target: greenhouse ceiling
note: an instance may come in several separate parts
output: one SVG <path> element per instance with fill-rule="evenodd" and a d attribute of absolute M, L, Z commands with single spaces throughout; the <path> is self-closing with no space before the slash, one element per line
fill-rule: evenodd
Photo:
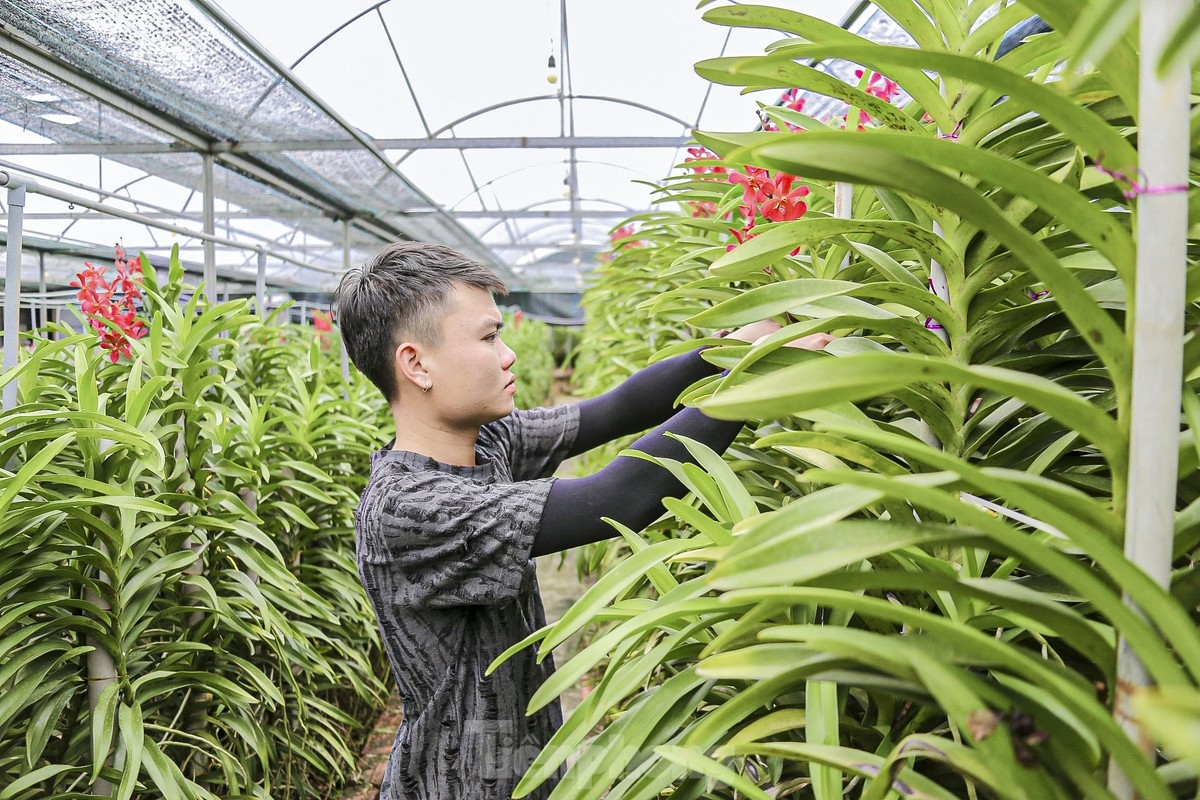
<path fill-rule="evenodd" d="M 711 26 L 691 2 L 527 0 L 447 3 L 189 0 L 0 0 L 0 169 L 36 184 L 25 207 L 25 281 L 65 285 L 85 258 L 104 259 L 115 243 L 163 260 L 174 244 L 194 269 L 211 262 L 225 291 L 253 282 L 261 260 L 271 286 L 326 293 L 346 268 L 361 263 L 384 242 L 399 237 L 446 243 L 490 265 L 513 289 L 537 293 L 577 292 L 615 224 L 653 208 L 652 186 L 682 160 L 691 129 L 750 130 L 757 126 L 756 103 L 776 101 L 770 92 L 746 96 L 698 78 L 691 66 L 705 57 L 760 53 L 776 34 Z M 872 5 L 852 0 L 806 0 L 785 5 L 867 34 L 881 16 Z M 0 216 L 0 236 L 7 242 L 7 214 Z"/>

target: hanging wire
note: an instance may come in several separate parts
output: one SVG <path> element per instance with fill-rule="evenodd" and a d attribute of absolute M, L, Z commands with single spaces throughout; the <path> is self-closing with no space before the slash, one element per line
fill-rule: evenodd
<path fill-rule="evenodd" d="M 549 32 L 549 57 L 547 63 L 548 74 L 547 75 L 547 81 L 552 85 L 558 83 L 557 64 L 555 54 L 555 46 L 550 4 L 550 0 L 546 0 L 545 5 L 546 20 Z"/>

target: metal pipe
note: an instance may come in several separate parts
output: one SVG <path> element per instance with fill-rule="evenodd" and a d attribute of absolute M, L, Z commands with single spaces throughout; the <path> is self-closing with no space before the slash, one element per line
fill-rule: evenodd
<path fill-rule="evenodd" d="M 92 648 L 86 657 L 87 681 L 90 714 L 95 715 L 101 696 L 106 688 L 116 681 L 118 676 L 114 657 L 101 643 L 89 636 L 85 640 Z M 106 596 L 96 588 L 95 583 L 89 582 L 84 587 L 84 599 L 95 606 L 102 616 L 112 609 Z M 111 797 L 114 787 L 111 782 L 103 778 L 99 778 L 90 786 L 97 797 Z M 112 578 L 101 570 L 97 572 L 98 583 L 112 585 Z M 106 544 L 97 537 L 96 547 L 104 557 L 109 556 Z M 108 440 L 100 440 L 101 455 L 112 443 Z M 105 763 L 111 765 L 112 761 L 111 756 Z"/>
<path fill-rule="evenodd" d="M 193 0 L 196 6 L 222 27 L 235 41 L 286 81 L 296 91 L 324 114 L 371 155 L 409 191 L 436 211 L 448 227 L 462 235 L 464 242 L 476 244 L 480 250 L 481 261 L 487 262 L 492 255 L 486 246 L 474 234 L 411 182 L 379 148 L 371 138 L 348 122 L 324 100 L 297 78 L 293 71 L 266 49 L 227 13 L 211 0 Z M 379 224 L 365 219 L 355 220 L 360 227 L 380 235 Z M 382 238 L 389 240 L 395 238 L 395 232 L 389 231 Z"/>
<path fill-rule="evenodd" d="M 1190 0 L 1142 0 L 1140 17 L 1139 170 L 1148 186 L 1168 187 L 1168 191 L 1139 194 L 1136 207 L 1137 257 L 1132 326 L 1133 351 L 1129 475 L 1126 497 L 1125 552 L 1127 558 L 1164 588 L 1169 585 L 1174 532 L 1182 378 L 1188 211 L 1190 63 L 1181 57 L 1169 71 L 1159 72 L 1161 56 L 1174 31 L 1181 26 L 1193 4 Z M 1153 762 L 1154 747 L 1132 707 L 1133 697 L 1151 683 L 1142 660 L 1123 637 L 1118 642 L 1114 719 Z M 1115 762 L 1109 761 L 1108 789 L 1121 800 L 1137 797 L 1137 790 Z M 1143 613 L 1129 598 L 1125 600 L 1137 613 Z"/>
<path fill-rule="evenodd" d="M 214 159 L 211 154 L 204 154 L 203 159 L 203 230 L 207 237 L 213 237 L 215 233 Z M 215 305 L 216 299 L 216 280 L 215 245 L 211 238 L 205 238 L 204 243 L 204 278 L 205 292 L 210 305 Z"/>
<path fill-rule="evenodd" d="M 47 186 L 26 182 L 29 191 L 75 205 L 96 210 L 114 217 L 124 219 L 156 229 L 176 233 L 184 236 L 214 243 L 221 246 L 245 251 L 259 249 L 259 246 L 224 238 L 181 226 L 166 223 L 145 215 L 127 211 Z M 340 275 L 339 270 L 304 262 L 277 251 L 267 250 L 273 257 L 302 268 L 330 275 Z"/>
<path fill-rule="evenodd" d="M 267 253 L 265 249 L 259 249 L 257 255 L 257 268 L 255 290 L 257 307 L 257 311 L 260 317 L 265 317 L 266 313 L 266 273 Z"/>
<path fill-rule="evenodd" d="M 32 184 L 11 173 L 0 172 L 0 185 L 7 186 L 8 218 L 5 283 L 3 367 L 5 372 L 16 367 L 19 353 L 19 311 L 21 280 L 23 217 L 27 188 Z M 2 407 L 5 411 L 14 408 L 17 402 L 17 386 L 15 381 L 11 381 L 3 388 Z"/>
<path fill-rule="evenodd" d="M 431 133 L 435 141 L 444 133 L 467 121 L 500 109 L 527 103 L 558 100 L 561 104 L 568 100 L 586 100 L 612 103 L 626 106 L 651 113 L 678 124 L 690 131 L 693 125 L 689 122 L 653 106 L 610 96 L 596 95 L 575 95 L 561 91 L 556 94 L 532 96 L 510 100 L 479 108 L 446 124 Z M 389 149 L 400 149 L 392 145 L 402 144 L 402 140 L 383 139 L 376 141 L 377 145 Z M 395 162 L 397 166 L 412 155 L 420 151 L 425 145 L 408 151 Z M 559 137 L 551 138 L 562 138 L 567 137 L 564 125 Z"/>
<path fill-rule="evenodd" d="M 834 217 L 840 219 L 851 219 L 853 215 L 853 184 L 840 181 L 835 183 L 834 190 Z M 838 269 L 843 269 L 848 266 L 850 259 L 850 252 L 849 247 Z"/>
<path fill-rule="evenodd" d="M 38 252 L 39 272 L 39 292 L 41 301 L 38 320 L 31 327 L 36 328 L 45 327 L 48 321 L 48 304 L 46 296 L 47 292 L 46 275 L 45 254 L 42 250 Z"/>
<path fill-rule="evenodd" d="M 950 299 L 947 278 L 944 268 L 939 262 L 931 259 L 928 284 L 930 291 L 949 305 Z M 919 436 L 925 443 L 935 448 L 942 449 L 943 444 L 926 421 L 922 421 L 919 430 Z M 936 320 L 926 319 L 926 325 L 946 346 L 950 345 L 949 336 L 943 325 Z M 935 220 L 933 224 L 933 233 L 940 238 L 944 234 L 941 224 Z"/>
<path fill-rule="evenodd" d="M 340 354 L 342 376 L 346 383 L 343 394 L 344 398 L 348 399 L 348 387 L 350 375 L 348 353 L 339 327 L 338 339 Z M 344 231 L 343 248 L 343 265 L 345 273 L 350 270 L 352 257 L 350 246 L 350 228 L 347 220 Z M 333 311 L 330 307 L 330 321 L 333 322 Z"/>
<path fill-rule="evenodd" d="M 100 156 L 174 154 L 188 151 L 239 154 L 278 153 L 328 151 L 357 151 L 362 149 L 358 142 L 347 139 L 315 139 L 279 141 L 243 141 L 231 143 L 219 143 L 205 150 L 183 147 L 174 142 L 156 143 L 95 143 L 91 142 L 16 144 L 5 144 L 4 152 L 11 156 L 83 154 Z M 687 136 L 579 136 L 557 137 L 532 136 L 472 137 L 439 137 L 432 133 L 427 137 L 389 138 L 372 140 L 379 149 L 411 151 L 437 149 L 465 150 L 470 149 L 611 149 L 673 148 L 683 147 L 691 138 Z"/>

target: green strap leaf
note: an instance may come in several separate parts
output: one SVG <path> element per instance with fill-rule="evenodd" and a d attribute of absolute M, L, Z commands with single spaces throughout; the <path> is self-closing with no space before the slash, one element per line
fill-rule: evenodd
<path fill-rule="evenodd" d="M 1019 397 L 1027 403 L 1074 428 L 1103 452 L 1115 471 L 1123 471 L 1127 456 L 1126 439 L 1116 421 L 1084 399 L 1051 381 L 1033 375 L 987 366 L 966 366 L 946 360 L 903 353 L 865 353 L 834 359 L 825 359 L 794 365 L 718 393 L 699 404 L 708 413 L 726 419 L 775 418 L 840 401 L 856 402 L 883 395 L 924 382 L 948 381 L 960 385 L 980 387 Z"/>
<path fill-rule="evenodd" d="M 176 765 L 169 760 L 154 740 L 147 736 L 143 740 L 141 764 L 150 778 L 152 789 L 166 800 L 193 800 L 194 795 L 185 789 L 189 782 Z"/>
<path fill-rule="evenodd" d="M 748 779 L 700 752 L 675 745 L 661 745 L 655 748 L 655 753 L 690 770 L 698 772 L 736 790 L 742 796 L 756 800 L 772 800 L 772 797 Z M 822 800 L 822 795 L 819 791 L 815 796 Z M 839 788 L 837 797 L 841 796 Z"/>
<path fill-rule="evenodd" d="M 750 494 L 728 463 L 718 454 L 703 444 L 684 436 L 669 433 L 668 436 L 681 442 L 692 456 L 715 482 L 726 502 L 727 508 L 734 513 L 725 521 L 732 523 L 755 516 L 758 512 L 758 507 Z"/>
<path fill-rule="evenodd" d="M 121 800 L 129 800 L 134 791 L 141 772 L 142 752 L 146 738 L 143 725 L 142 711 L 140 705 L 127 705 L 123 703 L 117 708 L 118 727 L 120 734 L 120 740 L 124 749 L 124 762 L 118 766 L 122 772 L 121 780 L 117 788 L 117 797 Z"/>
<path fill-rule="evenodd" d="M 698 327 L 731 327 L 778 315 L 785 312 L 803 308 L 807 304 L 836 297 L 863 297 L 906 305 L 916 312 L 930 316 L 943 324 L 950 331 L 951 339 L 959 339 L 963 334 L 963 322 L 951 307 L 930 291 L 905 284 L 891 282 L 865 283 L 839 280 L 803 278 L 774 283 L 745 291 L 689 318 L 687 322 Z"/>
<path fill-rule="evenodd" d="M 667 539 L 650 546 L 624 560 L 592 585 L 550 628 L 538 651 L 540 656 L 544 656 L 590 622 L 597 611 L 605 607 L 655 567 L 678 554 L 696 547 L 696 542 L 684 539 Z"/>
<path fill-rule="evenodd" d="M 729 747 L 722 751 L 722 755 L 735 756 L 744 755 L 773 756 L 805 763 L 818 763 L 835 767 L 865 780 L 875 779 L 881 772 L 886 761 L 883 757 L 850 747 L 819 745 L 797 742 L 754 742 Z M 890 787 L 903 797 L 918 800 L 960 800 L 958 796 L 941 787 L 935 782 L 905 765 L 895 775 L 891 775 Z"/>
<path fill-rule="evenodd" d="M 69 764 L 50 764 L 24 774 L 17 778 L 0 792 L 0 800 L 8 800 L 19 797 L 25 792 L 35 788 L 38 784 L 66 773 L 80 771 L 79 767 Z"/>
<path fill-rule="evenodd" d="M 841 100 L 856 108 L 864 110 L 887 126 L 900 130 L 915 132 L 922 130 L 916 122 L 894 106 L 843 81 L 837 77 L 791 60 L 795 50 L 789 47 L 788 57 L 777 56 L 727 57 L 703 60 L 695 64 L 695 71 L 702 77 L 714 83 L 755 88 L 802 88 Z"/>
<path fill-rule="evenodd" d="M 24 375 L 29 374 L 37 375 L 44 361 L 61 352 L 94 341 L 94 333 L 80 333 L 49 342 L 40 343 L 27 358 L 18 362 L 14 367 L 0 372 L 0 389 L 15 380 L 21 379 Z"/>
<path fill-rule="evenodd" d="M 92 771 L 90 780 L 94 783 L 109 760 L 110 749 L 117 722 L 117 706 L 120 696 L 120 684 L 114 680 L 103 688 L 92 711 L 91 729 L 92 749 Z"/>
<path fill-rule="evenodd" d="M 834 682 L 808 680 L 805 686 L 805 706 L 807 715 L 806 742 L 819 745 L 840 745 L 839 720 L 838 684 Z M 842 772 L 828 765 L 811 765 L 810 770 L 815 800 L 839 800 L 842 796 Z"/>
<path fill-rule="evenodd" d="M 1133 171 L 1138 163 L 1136 151 L 1118 129 L 1106 123 L 1092 111 L 1072 98 L 996 64 L 975 57 L 909 48 L 872 45 L 819 45 L 797 46 L 793 51 L 793 55 L 806 54 L 814 58 L 842 58 L 867 65 L 886 73 L 891 66 L 910 67 L 935 71 L 944 76 L 953 76 L 993 90 L 1023 104 L 1080 146 L 1094 160 L 1100 157 L 1110 170 Z"/>
<path fill-rule="evenodd" d="M 1131 355 L 1124 332 L 1089 294 L 1081 282 L 1038 240 L 1005 218 L 1002 212 L 970 186 L 920 162 L 876 150 L 866 136 L 838 135 L 837 141 L 821 134 L 779 136 L 769 143 L 756 145 L 741 153 L 745 158 L 764 165 L 829 179 L 888 186 L 928 198 L 970 220 L 1006 244 L 1051 292 L 1071 322 L 1112 372 L 1119 392 L 1128 393 Z M 716 151 L 728 153 L 742 145 L 738 137 L 715 137 L 698 133 L 695 138 Z"/>
<path fill-rule="evenodd" d="M 715 24 L 743 28 L 762 28 L 795 34 L 812 43 L 861 44 L 867 41 L 837 25 L 817 17 L 785 9 L 759 5 L 739 4 L 712 9 L 702 16 L 705 21 Z M 897 81 L 946 130 L 953 129 L 955 122 L 951 119 L 949 108 L 936 85 L 923 71 L 904 68 L 893 71 L 890 77 Z M 771 49 L 775 55 L 788 56 L 788 43 Z"/>
<path fill-rule="evenodd" d="M 876 4 L 912 38 L 923 53 L 946 50 L 946 43 L 935 22 L 926 11 L 915 0 L 880 0 Z M 958 20 L 944 20 L 945 25 L 955 24 Z"/>
<path fill-rule="evenodd" d="M 760 449 L 775 448 L 812 448 L 858 464 L 881 474 L 890 475 L 897 475 L 909 472 L 905 467 L 876 450 L 861 443 L 830 434 L 808 431 L 789 431 L 760 437 L 753 446 Z"/>
<path fill-rule="evenodd" d="M 74 433 L 68 433 L 60 436 L 35 453 L 7 483 L 3 490 L 0 490 L 0 517 L 5 516 L 10 506 L 19 493 L 31 483 L 35 475 L 46 467 L 75 437 Z"/>
<path fill-rule="evenodd" d="M 723 255 L 710 266 L 712 274 L 731 278 L 741 278 L 771 265 L 796 248 L 813 242 L 852 235 L 881 236 L 903 245 L 911 246 L 942 264 L 949 274 L 962 275 L 961 257 L 939 236 L 928 229 L 910 222 L 806 217 L 800 220 L 763 225 L 758 235 Z M 750 146 L 780 141 L 775 138 L 764 139 L 756 134 L 745 140 L 737 135 L 721 135 L 722 143 L 745 143 Z"/>
<path fill-rule="evenodd" d="M 700 510 L 686 502 L 677 498 L 669 497 L 663 500 L 664 506 L 682 522 L 691 526 L 717 546 L 727 546 L 732 544 L 734 540 L 729 530 L 722 524 L 707 516 Z"/>
<path fill-rule="evenodd" d="M 815 529 L 802 527 L 775 537 L 769 544 L 744 551 L 735 546 L 710 574 L 708 580 L 716 588 L 723 590 L 751 588 L 764 585 L 781 586 L 804 583 L 864 560 L 911 546 L 969 542 L 980 538 L 977 532 L 961 528 L 929 524 L 919 525 L 896 522 L 887 524 L 866 520 L 843 520 Z"/>
<path fill-rule="evenodd" d="M 133 604 L 135 597 L 144 590 L 150 589 L 157 593 L 157 586 L 171 574 L 181 573 L 198 560 L 198 553 L 186 549 L 174 552 L 153 561 L 144 568 L 134 571 L 120 588 L 120 600 L 123 605 Z"/>

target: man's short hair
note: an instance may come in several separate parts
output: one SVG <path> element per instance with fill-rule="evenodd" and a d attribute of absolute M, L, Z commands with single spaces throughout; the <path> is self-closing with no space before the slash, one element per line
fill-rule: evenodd
<path fill-rule="evenodd" d="M 401 342 L 408 340 L 436 347 L 441 344 L 443 323 L 456 282 L 480 288 L 496 294 L 507 294 L 507 288 L 497 276 L 481 264 L 444 245 L 418 242 L 399 241 L 389 244 L 364 266 L 349 271 L 343 276 L 335 293 L 336 317 L 349 357 L 357 368 L 380 389 L 389 403 L 398 399 L 399 389 L 394 367 L 394 351 Z"/>

